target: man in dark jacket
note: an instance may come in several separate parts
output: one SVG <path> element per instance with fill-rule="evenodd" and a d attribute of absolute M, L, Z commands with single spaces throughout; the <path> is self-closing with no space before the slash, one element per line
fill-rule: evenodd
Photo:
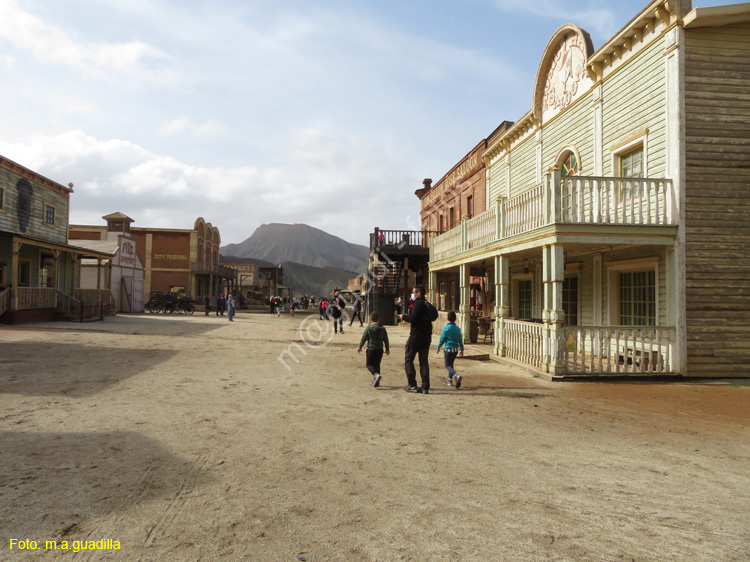
<path fill-rule="evenodd" d="M 410 334 L 405 346 L 405 369 L 408 383 L 404 390 L 409 392 L 414 391 L 428 395 L 430 386 L 429 369 L 429 349 L 431 344 L 432 324 L 428 317 L 425 296 L 425 290 L 423 285 L 418 285 L 413 288 L 414 302 L 411 311 L 407 314 L 401 314 L 401 320 L 411 323 Z M 421 387 L 417 387 L 414 360 L 417 354 L 419 358 L 421 382 Z"/>

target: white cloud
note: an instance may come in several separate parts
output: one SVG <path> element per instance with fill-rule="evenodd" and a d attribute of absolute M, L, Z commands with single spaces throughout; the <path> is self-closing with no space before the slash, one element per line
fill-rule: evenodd
<path fill-rule="evenodd" d="M 153 47 L 139 41 L 115 44 L 91 44 L 77 43 L 61 30 L 50 25 L 19 7 L 17 0 L 0 0 L 0 10 L 3 14 L 3 22 L 0 26 L 0 38 L 8 41 L 18 48 L 32 52 L 37 59 L 44 62 L 57 63 L 78 69 L 93 77 L 114 79 L 123 74 L 130 78 L 138 78 L 162 83 L 174 81 L 174 73 L 164 64 L 169 62 L 170 57 Z M 154 63 L 163 68 L 149 68 Z"/>
<path fill-rule="evenodd" d="M 199 215 L 220 228 L 225 243 L 243 241 L 263 222 L 304 222 L 356 243 L 366 243 L 366 236 L 379 220 L 397 229 L 408 221 L 408 208 L 419 205 L 412 192 L 419 186 L 400 185 L 407 171 L 405 158 L 400 151 L 384 149 L 365 138 L 309 128 L 294 132 L 289 140 L 283 168 L 275 166 L 260 168 L 251 166 L 206 168 L 188 165 L 173 158 L 155 155 L 129 142 L 116 139 L 101 141 L 79 130 L 53 136 L 35 136 L 30 143 L 0 144 L 0 153 L 60 183 L 74 182 L 75 191 L 71 198 L 71 223 L 100 223 L 100 216 L 121 210 L 136 221 L 136 226 L 188 228 Z"/>
<path fill-rule="evenodd" d="M 204 140 L 209 140 L 218 138 L 227 133 L 228 129 L 221 123 L 214 121 L 210 121 L 200 124 L 194 124 L 190 118 L 184 116 L 162 124 L 158 128 L 157 132 L 161 137 L 184 136 L 188 136 L 195 139 Z"/>
<path fill-rule="evenodd" d="M 574 23 L 601 37 L 608 37 L 618 29 L 617 19 L 613 9 L 601 8 L 598 1 L 592 9 L 587 6 L 581 6 L 582 2 L 562 2 L 558 0 L 537 0 L 533 2 L 525 0 L 492 0 L 497 7 L 504 11 L 526 13 L 542 18 L 558 20 L 562 23 Z"/>

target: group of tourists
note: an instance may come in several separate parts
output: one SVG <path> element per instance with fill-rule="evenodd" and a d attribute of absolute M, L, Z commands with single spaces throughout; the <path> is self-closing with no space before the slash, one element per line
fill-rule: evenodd
<path fill-rule="evenodd" d="M 232 293 L 228 293 L 227 295 L 221 294 L 216 297 L 216 316 L 223 316 L 226 312 L 229 321 L 233 321 L 234 319 L 236 308 L 236 301 Z M 211 310 L 211 297 L 207 295 L 204 297 L 205 315 L 208 316 Z"/>
<path fill-rule="evenodd" d="M 432 322 L 437 319 L 437 309 L 425 299 L 425 290 L 423 285 L 416 285 L 412 291 L 410 312 L 399 315 L 399 319 L 411 324 L 410 333 L 405 346 L 405 370 L 407 381 L 404 391 L 425 394 L 430 392 L 429 352 L 432 339 Z M 364 331 L 357 352 L 361 353 L 363 346 L 367 343 L 366 358 L 366 367 L 372 376 L 371 386 L 379 387 L 382 377 L 380 366 L 383 354 L 390 355 L 390 350 L 387 329 L 381 325 L 381 318 L 378 312 L 374 312 L 370 315 L 371 323 Z M 454 370 L 454 362 L 457 356 L 463 356 L 464 348 L 462 333 L 456 322 L 456 313 L 451 310 L 448 314 L 448 323 L 442 330 L 437 349 L 437 354 L 444 347 L 444 365 L 449 375 L 444 384 L 448 386 L 453 386 L 457 389 L 461 387 L 462 377 Z M 421 385 L 417 386 L 415 362 L 417 356 L 419 361 Z"/>

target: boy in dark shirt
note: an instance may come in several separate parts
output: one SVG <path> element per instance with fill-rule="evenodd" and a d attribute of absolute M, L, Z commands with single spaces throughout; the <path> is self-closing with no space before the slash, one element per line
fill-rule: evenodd
<path fill-rule="evenodd" d="M 383 354 L 383 349 L 385 346 L 385 355 L 390 354 L 387 330 L 380 323 L 381 318 L 378 312 L 373 312 L 370 317 L 372 323 L 364 330 L 357 352 L 361 353 L 363 345 L 368 342 L 366 353 L 366 367 L 373 377 L 371 384 L 375 387 L 379 386 L 382 377 L 380 373 L 380 366 Z"/>

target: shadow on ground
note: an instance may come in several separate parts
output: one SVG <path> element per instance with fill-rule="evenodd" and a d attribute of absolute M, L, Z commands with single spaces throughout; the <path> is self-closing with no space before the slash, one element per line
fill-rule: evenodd
<path fill-rule="evenodd" d="M 0 535 L 38 540 L 77 540 L 86 537 L 88 521 L 96 517 L 111 516 L 114 527 L 124 511 L 154 499 L 166 499 L 172 504 L 181 502 L 180 495 L 191 493 L 194 488 L 210 482 L 212 478 L 200 458 L 191 461 L 177 456 L 154 441 L 138 433 L 123 431 L 64 433 L 0 432 Z M 112 528 L 113 534 L 117 534 L 118 528 Z"/>
<path fill-rule="evenodd" d="M 32 396 L 45 396 L 54 395 L 76 397 L 92 396 L 122 381 L 171 358 L 177 352 L 163 349 L 117 349 L 118 360 L 113 362 L 113 349 L 106 347 L 96 347 L 74 344 L 27 342 L 4 343 L 0 360 L 0 393 L 18 394 Z M 87 368 L 81 369 L 81 357 L 86 359 Z"/>

